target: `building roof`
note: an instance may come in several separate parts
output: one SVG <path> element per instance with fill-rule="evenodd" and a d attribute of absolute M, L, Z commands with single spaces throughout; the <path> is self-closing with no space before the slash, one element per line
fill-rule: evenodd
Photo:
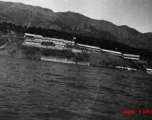
<path fill-rule="evenodd" d="M 141 56 L 139 55 L 127 54 L 122 54 L 126 57 L 135 57 L 139 58 Z"/>
<path fill-rule="evenodd" d="M 27 33 L 25 33 L 26 36 L 30 36 L 37 37 L 42 37 L 42 35 L 38 35 Z"/>
<path fill-rule="evenodd" d="M 73 41 L 69 41 L 67 40 L 54 38 L 43 37 L 40 39 L 51 41 L 55 41 L 67 43 L 76 43 Z"/>
<path fill-rule="evenodd" d="M 76 44 L 79 46 L 88 48 L 97 49 L 102 49 L 99 47 L 93 46 L 81 44 Z"/>
<path fill-rule="evenodd" d="M 121 52 L 109 50 L 103 49 L 101 49 L 102 51 L 107 52 L 119 54 L 123 54 Z"/>
<path fill-rule="evenodd" d="M 43 41 L 47 40 L 48 41 L 55 41 L 67 43 L 70 43 L 74 44 L 76 42 L 67 40 L 54 38 L 46 37 L 41 36 L 43 35 L 38 35 L 27 33 L 25 33 L 25 36 L 37 37 Z"/>
<path fill-rule="evenodd" d="M 139 60 L 139 57 L 122 57 L 125 59 L 130 59 L 135 60 Z"/>

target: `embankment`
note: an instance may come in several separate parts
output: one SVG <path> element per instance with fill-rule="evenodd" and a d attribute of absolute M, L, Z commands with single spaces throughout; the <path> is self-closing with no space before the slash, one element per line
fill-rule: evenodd
<path fill-rule="evenodd" d="M 38 60 L 42 60 L 56 62 L 68 63 L 77 64 L 83 64 L 100 67 L 108 67 L 115 68 L 115 66 L 131 67 L 132 68 L 139 69 L 143 69 L 143 63 L 139 64 L 139 62 L 129 61 L 130 60 L 125 60 L 121 57 L 108 54 L 100 52 L 79 53 L 77 53 L 72 52 L 72 50 L 61 50 L 45 49 L 33 47 L 25 46 L 22 45 L 23 38 L 19 39 L 16 39 L 16 37 L 12 37 L 8 35 L 8 37 L 6 38 L 0 38 L 0 40 L 2 40 L 4 44 L 3 43 L 0 47 L 0 54 L 1 56 L 5 56 L 19 58 L 31 59 Z"/>
<path fill-rule="evenodd" d="M 9 56 L 7 57 L 21 58 L 38 60 L 42 60 L 46 61 L 57 62 L 73 64 L 83 65 L 99 67 L 108 67 L 115 68 L 115 66 L 119 66 L 135 68 L 137 69 L 141 67 L 135 62 L 125 60 L 122 58 L 118 56 L 110 55 L 105 53 L 99 52 L 81 53 L 73 53 L 72 51 L 68 50 L 58 50 L 44 49 L 33 47 L 22 46 L 21 42 L 15 43 L 8 42 L 7 44 L 3 45 L 2 49 L 0 49 L 0 55 Z"/>
<path fill-rule="evenodd" d="M 129 67 L 128 64 L 123 60 L 125 59 L 120 58 L 122 57 L 107 54 L 105 53 L 99 52 L 101 53 L 97 52 L 90 52 L 90 60 L 92 65 L 95 66 L 104 66 L 105 67 L 112 66 L 110 67 L 115 66 L 120 66 Z"/>

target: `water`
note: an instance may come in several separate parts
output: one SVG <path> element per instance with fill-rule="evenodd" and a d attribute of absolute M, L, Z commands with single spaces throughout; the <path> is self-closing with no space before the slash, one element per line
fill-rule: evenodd
<path fill-rule="evenodd" d="M 105 68 L 96 68 L 84 66 L 80 66 L 58 63 L 45 62 L 39 61 L 35 61 L 22 59 L 8 58 L 0 57 L 0 120 L 150 120 L 152 117 L 152 115 L 141 115 L 137 114 L 133 115 L 124 115 L 123 110 L 127 109 L 142 110 L 147 109 L 152 110 L 152 76 L 142 72 L 134 72 L 118 70 L 114 70 Z"/>

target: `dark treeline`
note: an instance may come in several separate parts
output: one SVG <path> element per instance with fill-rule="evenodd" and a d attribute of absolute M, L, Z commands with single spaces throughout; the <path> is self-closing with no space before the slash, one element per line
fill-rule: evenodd
<path fill-rule="evenodd" d="M 114 42 L 106 38 L 98 38 L 87 36 L 81 34 L 71 33 L 63 31 L 59 31 L 51 29 L 47 29 L 34 27 L 28 27 L 14 24 L 5 22 L 1 22 L 3 23 L 0 23 L 0 30 L 7 33 L 7 32 L 12 30 L 13 31 L 23 34 L 25 33 L 29 33 L 41 35 L 45 37 L 52 37 L 62 39 L 68 40 L 72 41 L 74 36 L 75 38 L 76 36 L 75 42 L 78 43 L 90 45 L 95 46 L 102 47 L 100 48 L 112 50 L 119 51 L 123 53 L 137 54 L 143 56 L 143 57 L 152 58 L 152 52 L 150 52 L 145 49 L 134 48 L 124 44 L 116 42 Z"/>

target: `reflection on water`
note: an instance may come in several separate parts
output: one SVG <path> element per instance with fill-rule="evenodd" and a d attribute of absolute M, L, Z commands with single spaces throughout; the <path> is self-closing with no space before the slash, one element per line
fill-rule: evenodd
<path fill-rule="evenodd" d="M 129 120 L 139 120 L 150 119 L 152 115 L 124 115 L 122 110 L 128 109 L 143 110 L 147 108 L 152 109 L 151 103 L 152 93 L 151 94 L 152 88 L 152 82 L 151 80 L 152 76 L 145 73 L 106 69 L 107 68 L 96 68 L 84 66 L 79 66 L 66 64 L 46 62 L 35 61 L 19 59 L 9 58 L 5 58 L 1 57 L 0 60 L 0 120 Z"/>

